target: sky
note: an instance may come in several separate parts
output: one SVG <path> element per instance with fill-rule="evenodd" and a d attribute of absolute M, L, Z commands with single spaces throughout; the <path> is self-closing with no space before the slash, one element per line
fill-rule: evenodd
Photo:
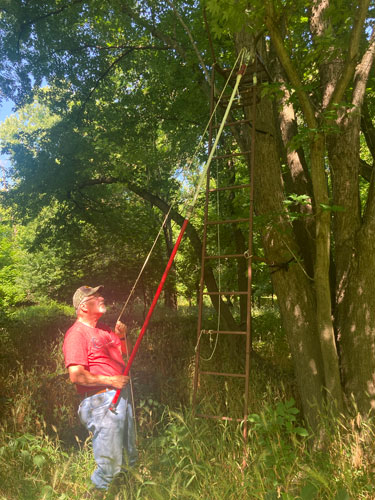
<path fill-rule="evenodd" d="M 8 116 L 13 113 L 12 108 L 14 103 L 11 101 L 3 99 L 0 104 L 0 124 L 5 120 L 7 116 Z M 7 157 L 4 155 L 0 155 L 0 163 L 5 166 L 7 166 L 8 162 Z"/>
<path fill-rule="evenodd" d="M 11 114 L 12 112 L 12 110 L 13 102 L 11 101 L 3 99 L 0 105 L 0 122 L 3 122 L 5 118 Z"/>

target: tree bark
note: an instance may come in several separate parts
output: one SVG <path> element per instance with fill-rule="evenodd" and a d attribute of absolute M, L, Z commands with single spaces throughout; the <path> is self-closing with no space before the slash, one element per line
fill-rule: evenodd
<path fill-rule="evenodd" d="M 329 209 L 329 200 L 324 161 L 325 145 L 323 134 L 314 134 L 310 145 L 312 178 L 315 200 L 316 222 L 316 257 L 314 278 L 317 307 L 317 319 L 319 336 L 324 368 L 325 388 L 328 395 L 328 401 L 333 403 L 333 409 L 339 412 L 343 412 L 343 402 L 338 358 L 332 316 L 330 281 L 330 247 L 331 213 Z"/>
<path fill-rule="evenodd" d="M 271 274 L 273 287 L 278 299 L 282 323 L 286 333 L 291 351 L 298 388 L 304 415 L 307 422 L 312 428 L 317 428 L 320 419 L 319 412 L 323 404 L 322 388 L 324 384 L 323 364 L 317 332 L 316 313 L 316 302 L 311 281 L 301 263 L 293 262 L 277 269 Z M 275 117 L 272 102 L 263 96 L 258 102 L 256 108 L 256 128 L 266 133 L 256 133 L 254 184 L 254 197 L 256 216 L 263 216 L 265 220 L 262 237 L 266 260 L 276 262 L 286 262 L 298 260 L 299 249 L 293 236 L 293 227 L 286 213 L 283 202 L 285 198 L 281 170 L 279 150 L 277 142 Z M 247 133 L 236 134 L 241 151 L 250 151 L 251 141 L 248 126 Z M 237 51 L 253 41 L 242 33 L 236 39 Z M 252 109 L 246 108 L 246 118 L 252 120 Z"/>
<path fill-rule="evenodd" d="M 375 405 L 375 357 L 367 355 L 375 349 L 375 321 L 371 312 L 375 310 L 374 284 L 368 276 L 372 276 L 375 269 L 372 257 L 374 250 L 373 217 L 373 168 L 370 174 L 370 189 L 367 206 L 363 218 L 361 218 L 359 187 L 359 178 L 361 170 L 360 159 L 360 135 L 361 113 L 367 81 L 374 57 L 375 42 L 373 33 L 366 51 L 356 68 L 351 107 L 339 108 L 335 124 L 338 132 L 332 132 L 328 137 L 327 143 L 332 175 L 333 202 L 344 209 L 334 213 L 333 233 L 335 241 L 336 282 L 337 284 L 335 322 L 340 345 L 345 392 L 349 398 L 355 397 L 359 410 L 365 413 Z M 364 109 L 366 139 L 371 147 L 373 131 Z"/>
<path fill-rule="evenodd" d="M 317 334 L 316 311 L 316 302 L 311 281 L 301 263 L 293 262 L 289 265 L 276 271 L 271 274 L 273 286 L 278 299 L 282 321 L 288 340 L 292 355 L 296 378 L 305 418 L 312 428 L 316 428 L 320 419 L 319 412 L 323 405 L 322 390 L 324 383 L 324 376 L 322 358 Z M 283 262 L 298 258 L 298 247 L 293 237 L 293 228 L 287 217 L 274 215 L 285 212 L 283 204 L 284 196 L 280 165 L 274 133 L 271 129 L 269 135 L 260 134 L 256 136 L 254 185 L 255 191 L 255 206 L 257 215 L 269 216 L 271 220 L 265 227 L 263 231 L 263 241 L 266 258 L 272 261 Z M 258 122 L 265 119 L 270 125 L 272 113 L 272 104 L 263 98 L 258 106 L 257 115 Z M 261 125 L 262 129 L 266 124 L 263 120 Z"/>
<path fill-rule="evenodd" d="M 176 266 L 173 261 L 168 277 L 167 281 L 165 284 L 164 290 L 165 306 L 171 309 L 177 310 L 177 300 L 176 277 Z M 173 250 L 173 244 L 171 223 L 169 219 L 163 227 L 164 236 L 166 245 L 167 254 L 169 258 Z"/>

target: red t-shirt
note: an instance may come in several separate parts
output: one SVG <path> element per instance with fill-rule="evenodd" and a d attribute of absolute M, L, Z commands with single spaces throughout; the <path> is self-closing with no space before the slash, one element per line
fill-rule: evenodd
<path fill-rule="evenodd" d="M 104 325 L 99 325 L 95 328 L 76 321 L 65 334 L 63 349 L 66 369 L 72 365 L 81 365 L 92 374 L 97 374 L 110 376 L 114 375 L 123 374 L 125 367 L 121 352 L 121 342 L 116 334 L 112 332 L 110 328 Z M 103 389 L 103 387 L 83 386 L 77 384 L 77 390 L 80 394 L 90 391 Z"/>

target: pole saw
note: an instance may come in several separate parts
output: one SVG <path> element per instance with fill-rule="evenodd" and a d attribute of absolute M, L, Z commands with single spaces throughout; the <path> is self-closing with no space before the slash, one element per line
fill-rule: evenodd
<path fill-rule="evenodd" d="M 127 363 L 123 375 L 128 376 L 133 362 L 154 310 L 177 252 L 186 228 L 193 213 L 196 202 L 201 188 L 208 171 L 210 165 L 219 140 L 221 135 L 242 77 L 246 70 L 250 57 L 248 53 L 244 51 L 243 57 L 243 61 L 237 74 L 236 81 L 227 107 L 222 120 L 214 143 L 206 163 L 201 172 L 195 193 L 183 223 L 179 234 L 160 282 L 149 310 Z M 116 392 L 109 408 L 112 412 L 116 412 L 116 407 L 121 391 L 119 388 Z"/>

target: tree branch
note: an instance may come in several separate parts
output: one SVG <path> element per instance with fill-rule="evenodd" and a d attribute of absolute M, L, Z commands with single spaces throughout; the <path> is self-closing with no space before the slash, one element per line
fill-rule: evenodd
<path fill-rule="evenodd" d="M 294 87 L 298 96 L 308 127 L 312 129 L 316 129 L 318 124 L 315 116 L 314 109 L 308 95 L 303 89 L 303 84 L 296 70 L 294 65 L 287 52 L 284 43 L 278 24 L 275 18 L 275 11 L 271 1 L 269 0 L 266 3 L 266 8 L 265 23 L 269 31 L 274 48 L 288 78 Z"/>
<path fill-rule="evenodd" d="M 210 77 L 207 70 L 206 66 L 203 60 L 201 55 L 198 50 L 196 44 L 190 31 L 188 27 L 177 10 L 174 5 L 170 0 L 166 0 L 166 1 L 172 8 L 177 18 L 185 30 L 193 47 L 193 48 L 202 67 L 207 83 L 210 84 Z"/>
<path fill-rule="evenodd" d="M 17 41 L 18 50 L 19 52 L 20 45 L 20 41 L 23 33 L 25 32 L 26 28 L 35 24 L 38 22 L 48 18 L 52 16 L 57 15 L 64 11 L 64 10 L 68 9 L 77 4 L 83 3 L 85 1 L 83 0 L 72 0 L 70 3 L 62 6 L 58 9 L 53 11 L 48 12 L 40 16 L 24 22 L 20 25 L 20 29 L 18 35 L 18 43 Z"/>
<path fill-rule="evenodd" d="M 370 71 L 374 60 L 375 50 L 375 25 L 373 25 L 372 32 L 370 39 L 368 48 L 364 54 L 361 61 L 357 66 L 355 72 L 355 85 L 353 93 L 353 103 L 356 108 L 360 108 L 362 105 L 365 93 Z"/>
<path fill-rule="evenodd" d="M 340 78 L 336 85 L 331 97 L 328 108 L 331 109 L 342 100 L 344 94 L 353 76 L 356 67 L 357 57 L 358 57 L 360 41 L 363 29 L 363 26 L 369 6 L 370 0 L 360 0 L 354 25 L 351 35 L 349 48 L 346 61 Z"/>
<path fill-rule="evenodd" d="M 84 44 L 86 45 L 81 45 L 75 49 L 70 49 L 70 53 L 78 52 L 83 49 L 91 48 L 99 50 L 108 51 L 121 49 L 132 50 L 136 51 L 137 50 L 170 50 L 172 47 L 168 45 L 159 46 L 151 45 L 144 45 L 140 46 L 134 45 L 135 46 L 129 45 L 119 45 L 103 46 L 92 44 Z M 66 49 L 60 49 L 64 51 Z"/>
<path fill-rule="evenodd" d="M 109 73 L 112 69 L 114 67 L 126 56 L 130 53 L 131 53 L 133 49 L 130 49 L 124 52 L 110 64 L 106 70 L 99 76 L 94 85 L 94 86 L 89 93 L 86 98 L 82 105 L 82 108 L 84 108 L 86 104 L 93 94 L 98 87 L 100 83 Z"/>
<path fill-rule="evenodd" d="M 110 176 L 94 179 L 89 179 L 78 186 L 78 189 L 90 186 L 102 184 L 112 184 L 122 182 L 131 191 L 158 208 L 166 215 L 171 207 L 167 203 L 157 196 L 127 180 Z M 237 329 L 236 323 L 227 304 L 219 296 L 211 296 L 211 301 L 217 312 L 220 312 L 224 321 L 229 328 Z M 201 258 L 202 248 L 202 244 L 198 234 L 193 225 L 189 223 L 186 228 L 186 233 L 194 249 L 199 262 Z M 216 292 L 218 291 L 216 280 L 212 268 L 206 264 L 204 278 L 208 290 Z M 172 208 L 170 212 L 170 217 L 181 226 L 184 222 L 185 218 Z"/>
<path fill-rule="evenodd" d="M 154 36 L 162 41 L 166 44 L 174 48 L 179 55 L 184 59 L 186 59 L 186 55 L 183 49 L 177 42 L 177 41 L 161 32 L 153 25 L 140 16 L 135 10 L 128 6 L 126 2 L 122 2 L 121 7 L 124 13 L 128 15 L 131 19 L 135 20 L 139 25 L 145 28 Z"/>
<path fill-rule="evenodd" d="M 366 181 L 370 182 L 373 174 L 374 168 L 374 166 L 373 165 L 369 165 L 366 161 L 360 159 L 360 174 Z"/>
<path fill-rule="evenodd" d="M 367 100 L 365 99 L 361 109 L 362 113 L 361 114 L 361 129 L 364 135 L 366 142 L 368 148 L 372 156 L 373 160 L 375 160 L 375 128 L 372 121 L 369 111 L 368 107 Z"/>

